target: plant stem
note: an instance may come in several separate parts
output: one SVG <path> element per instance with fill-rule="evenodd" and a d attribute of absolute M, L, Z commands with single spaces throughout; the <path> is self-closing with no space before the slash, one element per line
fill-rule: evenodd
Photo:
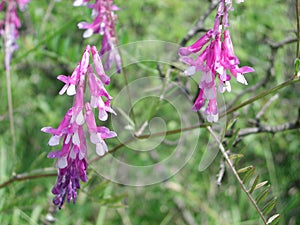
<path fill-rule="evenodd" d="M 219 139 L 210 126 L 208 126 L 207 129 L 213 137 L 217 142 L 219 144 L 219 148 L 229 167 L 232 171 L 238 182 L 252 204 L 255 208 L 262 220 L 263 220 L 264 224 L 267 224 L 267 222 L 262 212 L 259 208 L 255 201 L 251 195 L 247 190 L 247 189 L 243 183 L 243 182 L 238 174 L 227 153 L 223 145 Z"/>
<path fill-rule="evenodd" d="M 300 46 L 300 28 L 299 13 L 299 5 L 298 0 L 295 0 L 296 15 L 297 27 L 297 43 L 296 58 L 300 59 L 300 54 L 299 50 Z"/>
<path fill-rule="evenodd" d="M 11 8 L 15 5 L 8 3 L 6 16 L 5 19 L 5 32 L 4 39 L 5 65 L 6 80 L 7 86 L 7 96 L 9 112 L 10 129 L 12 138 L 12 148 L 14 163 L 16 162 L 16 141 L 14 124 L 13 105 L 12 97 L 11 82 L 11 64 L 10 66 L 11 61 L 11 57 L 13 52 L 11 44 L 12 40 L 10 40 L 11 28 L 9 15 L 12 10 Z"/>
<path fill-rule="evenodd" d="M 265 91 L 264 91 L 250 99 L 232 108 L 231 108 L 222 114 L 220 115 L 220 119 L 221 118 L 236 111 L 241 108 L 254 102 L 257 100 L 262 98 L 279 90 L 292 84 L 299 82 L 300 80 L 298 77 L 297 79 L 294 75 L 294 77 L 280 84 Z"/>

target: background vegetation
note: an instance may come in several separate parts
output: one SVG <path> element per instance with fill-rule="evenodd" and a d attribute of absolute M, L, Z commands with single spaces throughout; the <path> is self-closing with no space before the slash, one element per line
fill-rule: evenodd
<path fill-rule="evenodd" d="M 22 24 L 19 41 L 19 49 L 14 55 L 12 62 L 12 81 L 13 101 L 17 144 L 15 155 L 12 150 L 12 140 L 9 127 L 8 106 L 6 92 L 5 71 L 1 66 L 0 99 L 0 185 L 12 178 L 17 179 L 19 174 L 43 176 L 38 178 L 15 181 L 0 188 L 0 224 L 74 224 L 137 224 L 142 225 L 165 224 L 215 224 L 254 225 L 262 223 L 256 211 L 240 188 L 230 170 L 226 170 L 220 187 L 216 183 L 218 174 L 223 161 L 221 153 L 205 171 L 199 171 L 198 166 L 205 151 L 209 136 L 207 131 L 200 132 L 196 150 L 186 165 L 174 176 L 167 181 L 143 187 L 134 187 L 119 185 L 103 178 L 94 168 L 101 165 L 101 160 L 92 163 L 89 172 L 89 182 L 83 185 L 76 204 L 67 204 L 59 211 L 53 207 L 51 189 L 56 180 L 55 174 L 54 161 L 45 157 L 51 149 L 47 144 L 49 136 L 39 131 L 44 126 L 57 126 L 65 113 L 72 103 L 70 97 L 57 95 L 62 85 L 55 77 L 60 74 L 70 74 L 80 59 L 86 44 L 94 44 L 100 49 L 101 37 L 95 36 L 87 40 L 82 39 L 82 31 L 77 29 L 76 23 L 90 19 L 90 11 L 83 7 L 74 8 L 71 1 L 32 0 L 24 13 L 20 13 Z M 296 42 L 280 45 L 282 41 L 296 38 L 296 26 L 294 1 L 246 0 L 244 4 L 234 5 L 235 10 L 230 14 L 231 32 L 236 54 L 240 59 L 242 65 L 252 65 L 257 72 L 247 75 L 249 88 L 266 78 L 264 84 L 236 98 L 247 88 L 232 81 L 233 92 L 225 94 L 226 103 L 236 105 L 291 78 L 294 73 L 294 61 L 296 53 Z M 233 153 L 241 153 L 245 156 L 236 164 L 238 168 L 253 165 L 260 176 L 261 181 L 267 180 L 271 186 L 271 195 L 277 197 L 276 211 L 282 215 L 279 224 L 300 225 L 300 177 L 299 128 L 275 133 L 257 133 L 246 135 L 229 150 Z M 143 40 L 162 40 L 179 44 L 188 32 L 210 5 L 210 0 L 166 0 L 162 1 L 154 0 L 115 0 L 116 4 L 122 9 L 118 13 L 118 37 L 121 45 Z M 298 116 L 300 90 L 298 83 L 294 83 L 241 108 L 228 116 L 228 124 L 235 122 L 233 132 L 258 125 L 257 122 L 267 126 L 273 126 L 296 121 Z M 146 76 L 159 76 L 156 63 L 144 62 L 139 65 L 134 65 L 127 68 L 127 74 L 129 81 Z M 131 152 L 129 148 L 124 147 L 113 153 L 117 157 L 124 157 L 127 161 L 136 165 L 150 164 L 154 161 L 152 154 Z M 175 69 L 171 72 L 171 80 L 191 88 L 191 96 L 196 96 L 196 85 L 180 78 L 180 71 L 176 69 L 185 67 L 174 60 Z M 123 76 L 113 76 L 110 93 L 114 97 L 125 84 Z M 162 104 L 156 113 L 176 122 L 176 117 L 168 107 Z M 135 108 L 139 121 L 143 121 L 144 112 L 149 104 L 146 99 L 137 104 Z M 157 150 L 161 157 L 165 157 L 163 152 L 172 151 L 172 145 L 165 144 L 160 146 Z M 214 11 L 204 23 L 205 28 L 213 27 Z M 118 139 L 111 139 L 108 143 L 110 150 L 119 144 Z M 227 144 L 234 139 L 234 135 L 228 135 L 222 140 Z M 270 104 L 257 119 L 259 113 L 266 103 Z M 200 37 L 200 33 L 195 35 L 189 43 Z M 168 141 L 176 141 L 176 136 L 169 137 Z M 161 71 L 164 75 L 167 69 L 164 65 Z M 168 128 L 178 128 L 172 122 Z M 0 53 L 0 61 L 4 61 L 4 55 Z"/>

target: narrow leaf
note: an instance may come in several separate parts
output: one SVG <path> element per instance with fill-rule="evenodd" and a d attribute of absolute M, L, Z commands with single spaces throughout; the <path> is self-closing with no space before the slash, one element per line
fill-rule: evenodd
<path fill-rule="evenodd" d="M 295 61 L 295 74 L 298 74 L 299 70 L 300 63 L 300 59 L 298 58 L 296 58 Z"/>
<path fill-rule="evenodd" d="M 233 154 L 229 156 L 230 160 L 232 161 L 236 159 L 239 159 L 245 156 L 242 154 Z"/>
<path fill-rule="evenodd" d="M 270 190 L 270 185 L 266 187 L 266 189 L 259 194 L 256 199 L 257 204 L 258 204 L 264 200 L 267 196 Z"/>
<path fill-rule="evenodd" d="M 247 166 L 247 167 L 242 168 L 237 171 L 239 173 L 245 173 L 253 169 L 255 167 L 251 166 Z"/>
<path fill-rule="evenodd" d="M 256 185 L 256 186 L 254 190 L 256 190 L 262 187 L 268 183 L 268 181 L 264 181 Z"/>
<path fill-rule="evenodd" d="M 243 182 L 246 184 L 252 177 L 255 171 L 255 169 L 253 166 L 252 169 L 251 169 L 247 172 L 245 174 L 243 178 Z"/>
<path fill-rule="evenodd" d="M 267 224 L 268 225 L 274 225 L 278 222 L 280 218 L 280 214 L 276 214 L 272 216 L 268 219 Z"/>
<path fill-rule="evenodd" d="M 238 133 L 240 129 L 237 129 L 232 136 L 229 141 L 227 147 L 228 149 L 232 148 L 233 144 L 235 141 L 238 135 Z"/>
<path fill-rule="evenodd" d="M 253 182 L 251 186 L 251 189 L 249 191 L 250 194 L 253 193 L 253 192 L 255 189 L 258 183 L 260 177 L 261 176 L 257 175 Z"/>
<path fill-rule="evenodd" d="M 275 207 L 277 200 L 277 198 L 273 198 L 273 199 L 269 201 L 263 209 L 263 213 L 266 215 L 271 212 L 274 207 Z"/>

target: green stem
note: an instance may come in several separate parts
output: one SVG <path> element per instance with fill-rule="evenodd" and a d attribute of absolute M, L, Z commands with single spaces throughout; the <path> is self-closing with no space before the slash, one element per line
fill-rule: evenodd
<path fill-rule="evenodd" d="M 163 99 L 165 90 L 169 80 L 169 77 L 170 71 L 168 70 L 165 77 L 164 78 L 162 87 L 160 91 L 159 96 L 160 96 L 159 99 L 154 100 L 154 101 L 151 108 L 149 115 L 147 119 L 147 123 L 148 122 L 151 120 L 158 108 L 162 99 Z"/>
<path fill-rule="evenodd" d="M 262 92 L 261 93 L 238 105 L 228 110 L 222 114 L 220 115 L 220 119 L 221 118 L 234 112 L 241 108 L 254 102 L 257 100 L 262 98 L 279 90 L 292 84 L 296 83 L 300 81 L 300 79 L 296 77 L 293 77 L 293 78 L 286 81 L 274 87 Z"/>
<path fill-rule="evenodd" d="M 13 106 L 12 94 L 11 83 L 11 59 L 13 51 L 12 50 L 11 41 L 9 37 L 10 37 L 11 30 L 10 25 L 9 11 L 12 11 L 11 7 L 14 7 L 13 3 L 6 3 L 8 4 L 7 9 L 7 11 L 5 19 L 5 29 L 4 42 L 5 62 L 5 70 L 6 76 L 8 105 L 9 111 L 10 128 L 12 139 L 12 145 L 13 159 L 15 164 L 16 162 L 16 139 L 15 134 Z"/>

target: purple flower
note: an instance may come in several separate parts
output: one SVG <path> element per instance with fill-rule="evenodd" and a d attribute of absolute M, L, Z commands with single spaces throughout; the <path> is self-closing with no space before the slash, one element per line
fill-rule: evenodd
<path fill-rule="evenodd" d="M 30 0 L 2 0 L 0 3 L 0 11 L 2 11 L 6 8 L 5 16 L 3 21 L 0 21 L 0 35 L 4 38 L 4 42 L 5 56 L 6 60 L 5 66 L 8 67 L 10 63 L 12 56 L 13 52 L 18 49 L 18 44 L 17 46 L 16 40 L 18 39 L 19 35 L 18 29 L 21 27 L 21 23 L 17 12 L 17 3 L 20 9 L 20 10 L 24 10 Z"/>
<path fill-rule="evenodd" d="M 115 29 L 115 25 L 117 20 L 117 15 L 114 14 L 114 10 L 115 11 L 121 10 L 115 5 L 114 5 L 112 0 L 95 0 L 95 4 L 88 4 L 91 0 L 77 0 L 72 4 L 75 6 L 89 5 L 87 6 L 92 9 L 92 15 L 93 21 L 92 23 L 82 22 L 78 23 L 78 29 L 86 29 L 82 37 L 87 38 L 95 34 L 99 34 L 103 36 L 102 41 L 102 47 L 100 52 L 101 56 L 107 54 L 104 67 L 105 70 L 109 70 L 114 62 L 118 73 L 120 73 L 121 67 L 121 60 L 119 52 L 116 48 L 117 44 L 117 38 Z"/>
<path fill-rule="evenodd" d="M 199 86 L 199 94 L 192 109 L 196 111 L 201 109 L 207 100 L 208 102 L 206 109 L 207 119 L 210 122 L 216 122 L 218 119 L 217 93 L 217 89 L 222 93 L 226 91 L 231 92 L 231 87 L 230 82 L 232 75 L 239 82 L 246 85 L 248 84 L 244 76 L 245 73 L 255 72 L 253 68 L 247 66 L 239 67 L 240 62 L 238 58 L 235 56 L 232 41 L 231 43 L 230 33 L 227 27 L 229 27 L 228 16 L 228 11 L 233 9 L 231 0 L 222 0 L 219 5 L 217 14 L 215 19 L 214 28 L 210 30 L 192 45 L 185 47 L 179 48 L 179 54 L 181 57 L 181 61 L 189 65 L 189 67 L 185 70 L 184 74 L 190 76 L 194 74 L 198 71 L 202 71 L 202 77 Z M 195 53 L 200 53 L 196 59 L 189 56 Z"/>
<path fill-rule="evenodd" d="M 72 199 L 75 204 L 77 196 L 77 190 L 80 189 L 80 180 L 86 183 L 87 179 L 86 171 L 88 166 L 87 159 L 87 153 L 86 136 L 83 127 L 85 123 L 88 130 L 91 143 L 96 144 L 96 153 L 101 156 L 108 152 L 108 149 L 104 139 L 115 137 L 116 133 L 111 131 L 107 128 L 102 126 L 97 126 L 92 108 L 98 108 L 99 112 L 99 119 L 103 121 L 107 120 L 108 116 L 107 112 L 116 114 L 110 106 L 112 98 L 108 93 L 104 86 L 110 83 L 110 79 L 103 71 L 101 59 L 96 48 L 88 45 L 86 48 L 81 60 L 73 72 L 71 76 L 59 75 L 58 79 L 65 83 L 59 94 L 67 93 L 67 95 L 74 95 L 75 99 L 73 105 L 64 116 L 58 128 L 45 127 L 41 130 L 52 135 L 48 143 L 51 146 L 57 146 L 61 143 L 62 147 L 61 150 L 50 152 L 47 158 L 57 158 L 56 165 L 58 169 L 58 178 L 56 183 L 51 192 L 56 195 L 53 201 L 60 209 L 63 205 L 66 198 L 69 203 Z M 91 99 L 90 102 L 84 102 L 85 86 L 88 82 Z M 90 57 L 91 53 L 93 57 L 94 68 L 90 65 Z M 95 68 L 98 77 L 94 72 Z"/>

